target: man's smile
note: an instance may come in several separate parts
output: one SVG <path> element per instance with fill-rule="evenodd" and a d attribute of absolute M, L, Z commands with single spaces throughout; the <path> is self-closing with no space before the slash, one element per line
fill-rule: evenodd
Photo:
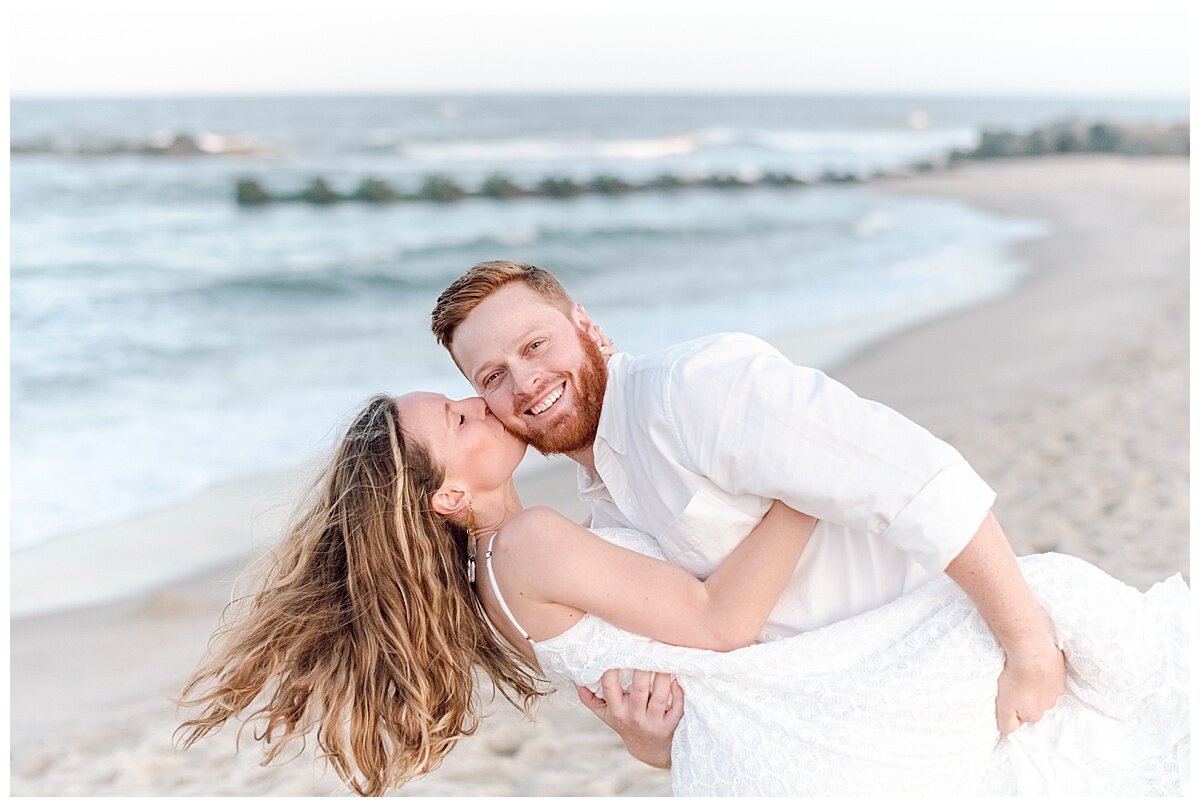
<path fill-rule="evenodd" d="M 526 410 L 526 414 L 537 416 L 552 408 L 565 392 L 567 382 L 563 381 L 532 407 Z"/>

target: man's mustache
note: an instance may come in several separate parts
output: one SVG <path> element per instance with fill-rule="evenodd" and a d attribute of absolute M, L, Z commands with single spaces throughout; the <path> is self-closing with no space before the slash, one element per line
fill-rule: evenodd
<path fill-rule="evenodd" d="M 514 414 L 521 415 L 543 400 L 548 393 L 544 392 L 536 395 L 530 395 L 523 399 L 514 401 Z M 550 390 L 556 389 L 558 385 L 562 384 L 565 379 L 559 381 Z"/>

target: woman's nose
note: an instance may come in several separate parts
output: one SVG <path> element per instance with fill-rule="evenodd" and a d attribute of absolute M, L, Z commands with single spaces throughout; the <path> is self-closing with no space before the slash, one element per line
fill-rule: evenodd
<path fill-rule="evenodd" d="M 481 419 L 487 416 L 489 411 L 485 400 L 481 397 L 477 397 L 466 398 L 459 402 L 464 408 L 468 416 L 475 419 Z"/>

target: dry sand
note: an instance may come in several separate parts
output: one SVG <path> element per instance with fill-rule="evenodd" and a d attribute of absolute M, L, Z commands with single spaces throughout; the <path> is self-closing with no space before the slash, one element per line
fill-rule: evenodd
<path fill-rule="evenodd" d="M 945 195 L 997 212 L 1044 219 L 1053 231 L 1018 248 L 1032 270 L 1015 293 L 998 301 L 951 315 L 890 339 L 832 373 L 863 395 L 887 403 L 956 445 L 999 493 L 996 511 L 1018 554 L 1050 549 L 1077 554 L 1140 588 L 1188 567 L 1188 161 L 1170 158 L 1127 159 L 1085 156 L 968 165 L 947 173 L 876 184 L 884 192 Z M 233 731 L 227 730 L 185 753 L 172 750 L 169 737 L 178 718 L 169 702 L 199 657 L 227 599 L 236 569 L 229 568 L 122 603 L 15 620 L 11 626 L 11 793 L 17 795 L 327 795 L 347 792 L 307 749 L 288 764 L 262 769 L 250 734 L 235 756 Z M 398 791 L 397 795 L 648 795 L 669 793 L 669 776 L 628 758 L 616 737 L 575 702 L 574 693 L 562 693 L 544 703 L 534 724 L 500 700 L 478 735 L 464 740 L 439 771 Z M 549 503 L 576 517 L 584 512 L 573 496 L 573 472 L 560 465 L 522 486 L 527 503 Z M 198 513 L 194 505 L 177 519 L 179 534 L 196 534 L 197 526 L 232 529 L 228 512 Z M 172 522 L 166 513 L 154 522 L 160 530 Z M 786 351 L 790 340 L 782 334 L 773 341 Z"/>

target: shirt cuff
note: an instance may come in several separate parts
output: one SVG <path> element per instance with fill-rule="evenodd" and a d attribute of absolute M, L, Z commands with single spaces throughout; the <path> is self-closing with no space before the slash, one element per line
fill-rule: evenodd
<path fill-rule="evenodd" d="M 940 573 L 953 561 L 979 529 L 997 495 L 964 460 L 944 468 L 928 482 L 891 523 L 882 536 L 897 547 L 912 554 L 915 560 L 930 572 Z"/>

